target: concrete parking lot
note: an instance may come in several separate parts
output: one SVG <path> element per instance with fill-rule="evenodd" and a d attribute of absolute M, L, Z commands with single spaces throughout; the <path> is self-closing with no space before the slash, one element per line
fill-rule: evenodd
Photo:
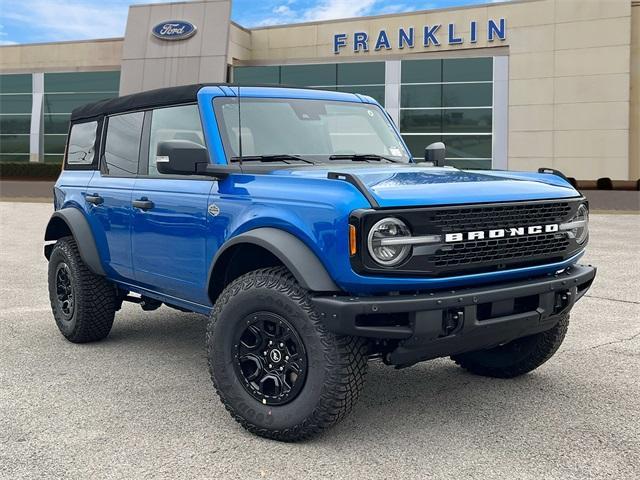
<path fill-rule="evenodd" d="M 0 478 L 214 478 L 355 478 L 529 478 L 534 479 L 639 478 L 640 467 L 640 215 L 592 215 L 591 245 L 585 261 L 599 266 L 598 278 L 588 295 L 575 308 L 568 336 L 557 355 L 535 372 L 512 381 L 472 377 L 445 358 L 398 371 L 372 362 L 364 395 L 354 411 L 342 424 L 313 440 L 298 444 L 276 443 L 251 436 L 230 418 L 213 392 L 207 370 L 204 343 L 205 318 L 164 308 L 150 313 L 128 304 L 117 315 L 112 333 L 103 343 L 71 345 L 58 332 L 49 310 L 42 242 L 44 227 L 52 209 L 49 204 L 0 202 Z"/>

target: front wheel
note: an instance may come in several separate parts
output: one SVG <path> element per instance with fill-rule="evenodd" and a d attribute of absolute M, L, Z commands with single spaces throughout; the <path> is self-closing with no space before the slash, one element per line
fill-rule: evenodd
<path fill-rule="evenodd" d="M 565 338 L 569 323 L 569 314 L 561 316 L 557 324 L 552 328 L 543 332 L 514 340 L 504 345 L 489 349 L 456 355 L 451 357 L 456 363 L 469 372 L 483 376 L 501 378 L 513 378 L 529 372 L 539 367 L 554 355 Z"/>
<path fill-rule="evenodd" d="M 208 323 L 207 340 L 209 366 L 213 383 L 222 402 L 235 420 L 252 433 L 269 438 L 284 441 L 295 441 L 307 438 L 335 424 L 350 412 L 362 389 L 367 366 L 366 345 L 362 339 L 335 335 L 327 331 L 315 311 L 308 294 L 285 268 L 278 267 L 253 271 L 233 281 L 224 291 L 216 303 Z"/>

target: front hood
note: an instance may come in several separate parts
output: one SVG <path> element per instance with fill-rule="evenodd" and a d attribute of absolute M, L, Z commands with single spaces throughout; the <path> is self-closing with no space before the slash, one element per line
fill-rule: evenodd
<path fill-rule="evenodd" d="M 421 206 L 537 200 L 575 197 L 580 195 L 572 186 L 563 179 L 555 175 L 524 172 L 492 171 L 473 171 L 448 168 L 410 166 L 387 166 L 373 167 L 337 165 L 330 169 L 298 169 L 287 171 L 289 175 L 322 178 L 329 172 L 349 173 L 358 177 L 381 207 Z"/>

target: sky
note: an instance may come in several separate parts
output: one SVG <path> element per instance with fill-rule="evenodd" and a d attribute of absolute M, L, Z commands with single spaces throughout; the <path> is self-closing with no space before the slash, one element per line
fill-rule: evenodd
<path fill-rule="evenodd" d="M 129 4 L 154 3 L 167 3 L 159 0 L 0 0 L 0 45 L 120 37 L 124 34 Z M 233 0 L 232 19 L 241 25 L 248 27 L 344 18 L 476 4 L 489 3 L 502 0 Z"/>

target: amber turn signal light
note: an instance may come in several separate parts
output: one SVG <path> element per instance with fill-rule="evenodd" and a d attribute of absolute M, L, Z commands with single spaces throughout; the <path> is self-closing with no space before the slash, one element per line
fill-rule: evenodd
<path fill-rule="evenodd" d="M 356 229 L 354 225 L 349 225 L 349 245 L 350 255 L 353 256 L 357 253 L 356 233 Z"/>

